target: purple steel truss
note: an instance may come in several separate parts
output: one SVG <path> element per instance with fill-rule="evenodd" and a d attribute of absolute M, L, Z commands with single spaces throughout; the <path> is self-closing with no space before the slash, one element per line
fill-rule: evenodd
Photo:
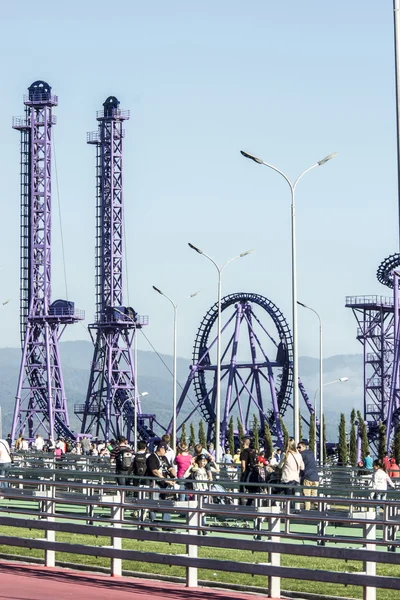
<path fill-rule="evenodd" d="M 87 134 L 87 142 L 97 146 L 96 170 L 97 190 L 96 234 L 96 323 L 88 326 L 95 347 L 85 405 L 75 405 L 75 413 L 82 416 L 82 432 L 109 440 L 123 434 L 130 440 L 137 409 L 137 436 L 147 440 L 153 437 L 152 426 L 154 415 L 145 415 L 141 413 L 140 398 L 136 389 L 132 346 L 136 330 L 147 324 L 147 317 L 139 317 L 133 309 L 123 305 L 123 155 L 124 121 L 129 119 L 129 111 L 122 111 L 116 98 L 111 96 L 103 103 L 103 109 L 97 113 L 98 131 Z"/>
<path fill-rule="evenodd" d="M 258 415 L 260 430 L 263 436 L 264 424 L 268 422 L 272 433 L 282 446 L 283 438 L 280 419 L 290 405 L 293 383 L 293 372 L 292 363 L 293 353 L 291 332 L 285 318 L 277 306 L 265 297 L 251 293 L 236 293 L 223 298 L 221 305 L 222 313 L 234 306 L 234 310 L 227 318 L 222 327 L 222 338 L 225 349 L 222 354 L 221 369 L 222 373 L 221 408 L 222 419 L 221 426 L 221 444 L 225 443 L 230 415 L 238 416 L 246 431 L 252 430 L 253 413 Z M 191 370 L 177 407 L 180 412 L 192 382 L 198 403 L 180 425 L 187 421 L 196 410 L 200 411 L 208 426 L 208 439 L 211 439 L 212 429 L 216 414 L 216 379 L 217 373 L 215 355 L 217 339 L 212 332 L 215 327 L 218 315 L 218 305 L 214 304 L 207 313 L 200 326 L 195 340 Z M 313 411 L 303 386 L 300 387 L 309 412 Z M 263 324 L 266 313 L 272 321 L 272 331 Z"/>
<path fill-rule="evenodd" d="M 51 303 L 51 172 L 52 126 L 57 122 L 51 111 L 57 104 L 57 97 L 51 94 L 51 88 L 46 82 L 36 81 L 28 88 L 28 95 L 24 97 L 25 117 L 13 119 L 13 127 L 21 132 L 21 275 L 20 308 L 21 340 L 23 349 L 12 428 L 12 438 L 28 429 L 28 436 L 32 439 L 37 432 L 45 433 L 53 439 L 58 435 L 74 437 L 69 424 L 66 398 L 61 368 L 58 343 L 66 325 L 85 317 L 82 311 L 76 311 L 72 302 L 60 300 Z"/>
<path fill-rule="evenodd" d="M 379 440 L 379 423 L 390 424 L 387 433 L 387 441 L 389 446 L 392 434 L 393 412 L 393 396 L 397 398 L 394 406 L 397 413 L 399 409 L 398 394 L 398 386 L 392 387 L 392 371 L 399 360 L 394 361 L 395 348 L 394 325 L 394 305 L 392 297 L 376 296 L 346 297 L 346 307 L 352 308 L 357 324 L 357 338 L 363 346 L 364 380 L 364 418 L 368 427 L 368 435 L 371 446 L 377 451 Z"/>

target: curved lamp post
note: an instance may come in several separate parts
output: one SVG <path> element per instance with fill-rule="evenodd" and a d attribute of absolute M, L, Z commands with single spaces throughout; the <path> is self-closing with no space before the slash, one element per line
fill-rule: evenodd
<path fill-rule="evenodd" d="M 297 322 L 297 280 L 296 257 L 296 240 L 295 217 L 295 193 L 297 185 L 304 175 L 315 168 L 323 165 L 337 155 L 337 153 L 332 153 L 316 163 L 304 171 L 292 182 L 287 175 L 276 167 L 249 153 L 240 151 L 243 156 L 257 163 L 265 166 L 275 171 L 282 176 L 290 187 L 291 195 L 291 229 L 292 237 L 291 241 L 292 249 L 292 310 L 293 332 L 293 375 L 294 389 L 293 393 L 294 427 L 294 437 L 297 442 L 299 439 L 299 399 L 298 376 L 298 345 Z"/>
<path fill-rule="evenodd" d="M 242 253 L 229 259 L 221 267 L 208 255 L 197 247 L 190 243 L 188 243 L 189 247 L 209 260 L 215 267 L 218 273 L 218 308 L 217 331 L 217 358 L 216 381 L 216 407 L 215 428 L 216 450 L 216 463 L 220 462 L 221 458 L 220 428 L 221 422 L 221 384 L 220 380 L 221 376 L 221 311 L 222 289 L 222 273 L 225 267 L 234 260 L 244 257 L 254 251 L 253 249 Z"/>
<path fill-rule="evenodd" d="M 174 338 L 173 345 L 173 416 L 172 420 L 173 424 L 172 431 L 173 442 L 176 447 L 177 441 L 177 372 L 177 310 L 180 302 L 176 303 L 168 296 L 160 290 L 160 289 L 153 285 L 153 289 L 161 295 L 165 297 L 171 304 L 173 308 L 173 334 Z M 189 295 L 187 298 L 192 298 L 198 295 L 199 291 Z"/>

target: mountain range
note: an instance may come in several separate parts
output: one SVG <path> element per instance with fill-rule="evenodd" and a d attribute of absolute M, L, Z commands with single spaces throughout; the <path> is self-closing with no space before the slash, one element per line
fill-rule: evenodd
<path fill-rule="evenodd" d="M 338 436 L 338 425 L 341 411 L 348 416 L 353 408 L 362 410 L 363 392 L 363 371 L 362 354 L 355 355 L 336 355 L 323 360 L 324 378 L 324 404 L 327 426 L 327 436 L 329 440 L 336 441 Z M 138 351 L 138 388 L 149 393 L 142 400 L 142 412 L 155 413 L 159 422 L 168 423 L 171 415 L 172 381 L 172 355 L 159 355 L 150 351 Z M 71 425 L 75 431 L 79 431 L 80 424 L 73 410 L 74 404 L 83 404 L 85 401 L 89 375 L 89 369 L 93 356 L 93 345 L 88 341 L 61 342 L 60 350 Z M 4 436 L 10 431 L 11 427 L 22 350 L 18 348 L 1 348 L 0 353 L 0 403 L 2 415 L 2 429 Z M 311 357 L 299 357 L 299 370 L 302 381 L 312 403 L 316 394 L 318 403 L 319 375 L 319 360 Z M 183 358 L 177 358 L 178 396 L 189 374 L 190 361 Z M 182 412 L 188 414 L 194 406 L 189 400 L 184 405 Z M 285 414 L 284 421 L 291 427 L 291 417 Z M 339 383 L 338 379 L 347 377 L 348 381 Z"/>

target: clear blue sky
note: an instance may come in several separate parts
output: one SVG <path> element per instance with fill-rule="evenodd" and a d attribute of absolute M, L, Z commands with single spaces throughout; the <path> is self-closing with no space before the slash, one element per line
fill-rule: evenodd
<path fill-rule="evenodd" d="M 340 156 L 303 178 L 297 194 L 298 297 L 321 313 L 325 331 L 325 356 L 359 352 L 362 347 L 355 341 L 356 323 L 344 303 L 346 294 L 389 294 L 375 279 L 376 268 L 387 255 L 398 251 L 395 112 L 392 1 L 309 0 L 302 2 L 215 0 L 193 2 L 169 0 L 106 2 L 102 0 L 35 5 L 25 0 L 3 5 L 0 42 L 2 58 L 2 93 L 0 97 L 0 161 L 2 232 L 0 239 L 1 299 L 13 299 L 0 310 L 1 347 L 19 345 L 19 135 L 11 129 L 11 116 L 23 114 L 22 96 L 35 79 L 45 79 L 59 97 L 55 142 L 68 282 L 68 297 L 87 313 L 87 323 L 94 315 L 95 150 L 86 144 L 86 132 L 97 129 L 95 114 L 108 95 L 116 95 L 132 117 L 126 124 L 124 174 L 130 305 L 151 319 L 146 333 L 160 352 L 172 353 L 172 312 L 169 303 L 152 290 L 153 283 L 178 301 L 199 288 L 202 294 L 180 306 L 178 354 L 189 358 L 195 333 L 203 315 L 216 300 L 217 280 L 213 266 L 186 246 L 189 240 L 221 262 L 251 247 L 257 252 L 227 267 L 223 281 L 223 294 L 249 290 L 269 297 L 291 319 L 290 196 L 285 182 L 275 173 L 242 158 L 238 150 L 245 149 L 278 166 L 293 178 L 315 161 L 336 150 Z M 53 187 L 53 299 L 65 295 L 55 179 Z M 299 353 L 318 356 L 317 325 L 312 315 L 299 311 Z M 84 328 L 75 324 L 62 339 L 89 339 Z"/>

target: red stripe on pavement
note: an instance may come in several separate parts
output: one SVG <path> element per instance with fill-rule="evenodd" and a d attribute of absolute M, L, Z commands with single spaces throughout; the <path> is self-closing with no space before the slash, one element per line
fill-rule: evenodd
<path fill-rule="evenodd" d="M 254 600 L 258 595 L 221 590 L 213 588 L 187 588 L 182 585 L 161 581 L 125 577 L 117 578 L 95 574 L 90 574 L 69 570 L 0 562 L 0 600 L 148 600 L 228 600 Z"/>

